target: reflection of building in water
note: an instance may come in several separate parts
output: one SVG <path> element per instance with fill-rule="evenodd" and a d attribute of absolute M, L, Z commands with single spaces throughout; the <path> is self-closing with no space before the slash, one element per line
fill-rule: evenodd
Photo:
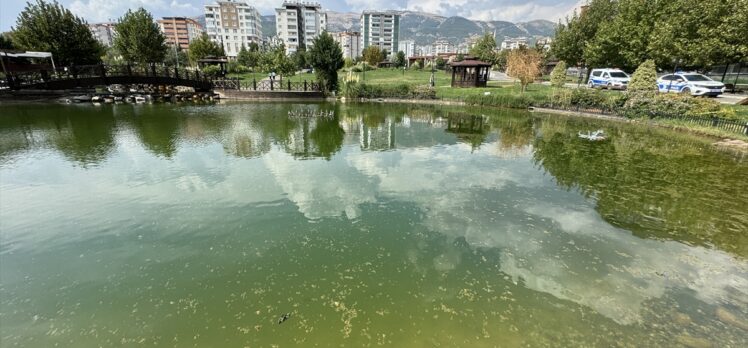
<path fill-rule="evenodd" d="M 347 134 L 354 136 L 358 136 L 358 142 L 362 150 L 386 150 L 395 148 L 395 138 L 397 122 L 392 117 L 380 118 L 376 118 L 361 116 L 354 118 L 347 118 L 342 122 L 342 126 L 345 130 Z"/>

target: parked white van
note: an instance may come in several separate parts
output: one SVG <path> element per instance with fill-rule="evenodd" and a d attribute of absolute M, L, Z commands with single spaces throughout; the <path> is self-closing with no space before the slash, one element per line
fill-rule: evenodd
<path fill-rule="evenodd" d="M 589 88 L 596 88 L 619 89 L 623 90 L 627 88 L 631 77 L 623 71 L 618 69 L 604 68 L 606 69 L 592 69 L 590 77 L 587 86 Z"/>

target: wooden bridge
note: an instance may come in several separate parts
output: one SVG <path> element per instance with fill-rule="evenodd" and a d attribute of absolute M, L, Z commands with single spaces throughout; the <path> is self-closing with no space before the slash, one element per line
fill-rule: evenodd
<path fill-rule="evenodd" d="M 6 74 L 4 81 L 0 82 L 0 88 L 4 87 L 13 90 L 65 90 L 79 88 L 91 88 L 104 85 L 135 85 L 178 86 L 192 87 L 196 91 L 205 92 L 213 89 L 213 80 L 200 72 L 171 67 L 151 65 L 147 66 L 115 65 L 100 65 L 72 66 L 50 70 L 44 69 L 10 73 Z"/>

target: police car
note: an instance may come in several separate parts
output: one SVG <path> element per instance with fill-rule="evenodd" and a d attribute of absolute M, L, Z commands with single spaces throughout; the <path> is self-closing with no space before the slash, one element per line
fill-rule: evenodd
<path fill-rule="evenodd" d="M 587 84 L 588 88 L 596 88 L 619 89 L 626 89 L 630 80 L 629 75 L 618 69 L 593 69 L 591 72 L 590 78 Z"/>
<path fill-rule="evenodd" d="M 679 72 L 679 73 L 663 75 L 657 81 L 659 92 L 668 92 L 689 94 L 695 96 L 717 96 L 723 93 L 725 89 L 724 84 L 713 80 L 704 75 L 696 73 L 687 73 Z"/>

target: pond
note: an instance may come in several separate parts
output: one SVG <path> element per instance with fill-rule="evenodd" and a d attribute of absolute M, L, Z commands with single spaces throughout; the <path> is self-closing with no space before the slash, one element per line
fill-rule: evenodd
<path fill-rule="evenodd" d="M 198 347 L 319 346 L 481 347 L 486 346 L 635 346 L 744 347 L 748 345 L 748 164 L 745 155 L 717 150 L 709 140 L 685 134 L 620 123 L 491 109 L 373 104 L 222 103 L 211 105 L 60 105 L 52 104 L 2 105 L 0 122 L 0 345 L 4 347 L 194 346 Z M 603 128 L 609 138 L 591 143 L 576 134 Z"/>

